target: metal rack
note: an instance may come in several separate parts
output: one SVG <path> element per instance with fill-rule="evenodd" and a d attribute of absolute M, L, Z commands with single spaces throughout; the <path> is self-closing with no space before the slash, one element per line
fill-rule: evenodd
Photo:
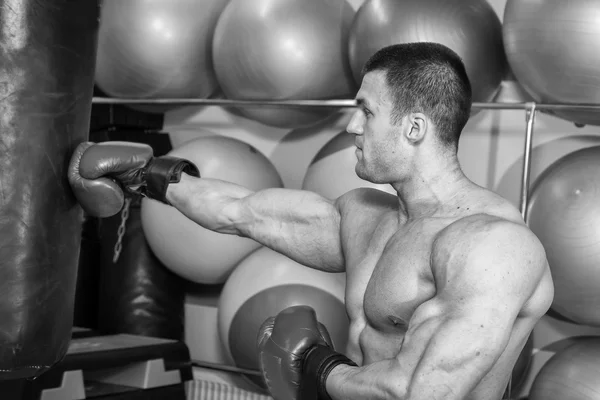
<path fill-rule="evenodd" d="M 137 104 L 142 105 L 202 106 L 239 107 L 262 107 L 267 106 L 281 108 L 323 108 L 340 109 L 357 107 L 357 102 L 352 99 L 330 100 L 241 100 L 219 99 L 186 99 L 182 98 L 168 99 L 137 99 L 93 97 L 92 104 L 125 105 Z M 520 209 L 523 220 L 527 220 L 529 197 L 532 142 L 534 129 L 535 117 L 538 110 L 545 111 L 600 111 L 600 105 L 596 104 L 546 104 L 533 102 L 515 103 L 488 103 L 476 102 L 472 104 L 472 109 L 505 110 L 524 110 L 526 115 L 525 145 L 522 170 L 520 204 Z"/>

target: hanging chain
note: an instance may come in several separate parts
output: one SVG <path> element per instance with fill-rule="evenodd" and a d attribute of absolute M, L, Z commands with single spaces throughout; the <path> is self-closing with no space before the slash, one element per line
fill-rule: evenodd
<path fill-rule="evenodd" d="M 121 213 L 121 222 L 119 227 L 117 231 L 118 238 L 114 248 L 113 263 L 115 263 L 118 261 L 120 254 L 122 250 L 122 241 L 126 231 L 126 223 L 129 217 L 129 210 L 131 202 L 131 198 L 126 198 L 125 203 L 123 209 Z"/>

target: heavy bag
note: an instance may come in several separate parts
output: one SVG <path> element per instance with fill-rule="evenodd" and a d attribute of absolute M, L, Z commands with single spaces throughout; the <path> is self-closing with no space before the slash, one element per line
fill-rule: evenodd
<path fill-rule="evenodd" d="M 88 137 L 95 64 L 99 9 L 97 0 L 54 0 L 50 1 L 0 0 L 0 380 L 36 377 L 62 359 L 66 354 L 71 336 L 82 217 L 82 212 L 71 192 L 67 179 L 68 162 L 75 147 Z"/>
<path fill-rule="evenodd" d="M 80 252 L 77 275 L 75 298 L 74 315 L 73 322 L 76 327 L 92 329 L 97 329 L 98 311 L 98 295 L 101 261 L 101 241 L 99 235 L 99 231 L 100 219 L 89 216 L 84 216 L 82 228 Z"/>
<path fill-rule="evenodd" d="M 102 247 L 100 274 L 98 330 L 104 333 L 125 333 L 170 339 L 183 340 L 184 320 L 185 281 L 166 268 L 152 252 L 145 238 L 141 221 L 141 202 L 138 197 L 130 205 L 126 204 L 122 212 L 112 217 L 100 220 L 100 232 Z"/>

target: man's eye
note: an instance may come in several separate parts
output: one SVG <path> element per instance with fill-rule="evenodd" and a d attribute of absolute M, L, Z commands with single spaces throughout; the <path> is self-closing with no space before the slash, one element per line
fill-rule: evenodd
<path fill-rule="evenodd" d="M 363 113 L 367 116 L 373 115 L 372 114 L 370 111 L 370 110 L 363 108 Z"/>

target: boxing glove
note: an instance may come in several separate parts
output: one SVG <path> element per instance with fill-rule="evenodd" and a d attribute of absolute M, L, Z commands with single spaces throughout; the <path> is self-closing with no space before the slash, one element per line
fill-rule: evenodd
<path fill-rule="evenodd" d="M 84 142 L 77 147 L 71 158 L 68 171 L 69 182 L 75 196 L 81 206 L 88 215 L 102 218 L 109 217 L 117 213 L 122 209 L 126 194 L 140 195 L 169 204 L 166 198 L 166 192 L 169 184 L 179 182 L 183 172 L 199 178 L 198 168 L 190 161 L 170 156 L 154 157 L 152 148 L 145 144 L 113 141 L 100 143 Z"/>
<path fill-rule="evenodd" d="M 292 400 L 326 398 L 325 382 L 327 375 L 333 367 L 341 362 L 354 365 L 351 361 L 341 354 L 335 352 L 331 339 L 324 325 L 318 322 L 315 311 L 307 306 L 293 306 L 282 311 L 275 317 L 271 317 L 264 322 L 259 330 L 258 338 L 259 364 L 264 380 L 271 394 L 275 400 Z"/>

